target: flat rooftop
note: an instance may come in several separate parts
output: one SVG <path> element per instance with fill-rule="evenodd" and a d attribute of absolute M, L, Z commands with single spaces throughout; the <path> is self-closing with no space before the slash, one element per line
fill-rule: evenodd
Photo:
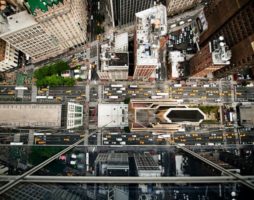
<path fill-rule="evenodd" d="M 2 35 L 9 34 L 9 33 L 24 29 L 31 26 L 36 25 L 37 23 L 32 15 L 30 15 L 27 11 L 23 11 L 16 14 L 12 15 L 11 15 L 7 17 L 8 24 L 7 25 L 7 29 L 3 31 L 6 31 L 4 32 L 1 33 Z"/>
<path fill-rule="evenodd" d="M 254 106 L 253 104 L 251 105 L 241 105 L 240 108 L 240 116 L 241 124 L 245 126 L 254 126 Z"/>
<path fill-rule="evenodd" d="M 167 31 L 167 18 L 166 7 L 162 5 L 158 5 L 143 11 L 139 12 L 135 14 L 136 18 L 136 52 L 136 64 L 139 65 L 156 65 L 157 67 L 159 60 L 159 53 L 158 51 L 160 47 L 160 36 L 166 35 Z"/>
<path fill-rule="evenodd" d="M 0 126 L 11 127 L 52 127 L 56 128 L 61 127 L 61 119 L 62 105 L 60 104 L 0 104 Z"/>
<path fill-rule="evenodd" d="M 98 107 L 98 127 L 104 127 L 102 126 L 111 127 L 123 127 L 128 126 L 128 104 L 99 104 Z"/>
<path fill-rule="evenodd" d="M 109 153 L 108 162 L 108 169 L 120 168 L 124 168 L 129 169 L 129 164 L 128 153 L 111 153 L 110 155 Z"/>
<path fill-rule="evenodd" d="M 115 55 L 113 59 L 112 57 L 110 61 L 109 59 L 109 67 L 114 66 L 128 66 L 129 64 L 128 57 L 128 53 L 116 53 L 113 55 Z"/>
<path fill-rule="evenodd" d="M 128 32 L 124 32 L 126 33 L 122 33 L 115 36 L 115 46 L 114 48 L 115 52 L 127 52 L 128 50 Z"/>
<path fill-rule="evenodd" d="M 158 170 L 158 171 L 160 170 L 159 166 L 154 160 L 151 155 L 146 153 L 144 154 L 136 154 L 138 153 L 134 154 L 134 158 L 137 168 L 137 170 Z"/>

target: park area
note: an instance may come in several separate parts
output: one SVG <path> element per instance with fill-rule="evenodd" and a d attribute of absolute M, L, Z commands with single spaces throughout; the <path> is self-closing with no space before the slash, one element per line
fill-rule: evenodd
<path fill-rule="evenodd" d="M 36 85 L 37 87 L 54 86 L 73 86 L 75 83 L 75 79 L 70 77 L 62 77 L 61 74 L 63 72 L 70 69 L 70 68 L 66 62 L 62 61 L 58 61 L 52 64 L 48 65 L 36 70 L 34 73 L 34 77 L 36 80 Z"/>

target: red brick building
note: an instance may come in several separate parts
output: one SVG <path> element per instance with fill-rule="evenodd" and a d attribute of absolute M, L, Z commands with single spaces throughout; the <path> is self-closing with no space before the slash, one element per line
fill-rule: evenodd
<path fill-rule="evenodd" d="M 226 44 L 228 45 L 232 52 L 232 57 L 231 64 L 218 70 L 213 75 L 222 77 L 236 72 L 241 70 L 245 68 L 254 68 L 254 1 L 250 0 L 214 0 L 211 5 L 206 8 L 205 13 L 208 23 L 208 30 L 203 33 L 200 37 L 200 45 L 205 47 L 209 41 L 220 36 L 224 36 Z"/>

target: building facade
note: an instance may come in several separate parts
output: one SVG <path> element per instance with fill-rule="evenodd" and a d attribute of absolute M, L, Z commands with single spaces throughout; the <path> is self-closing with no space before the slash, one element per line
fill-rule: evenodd
<path fill-rule="evenodd" d="M 18 60 L 19 52 L 13 47 L 8 43 L 0 39 L 0 72 L 3 72 L 18 67 Z"/>
<path fill-rule="evenodd" d="M 7 17 L 7 28 L 1 33 L 0 37 L 12 45 L 17 49 L 32 57 L 32 62 L 38 62 L 58 55 L 65 52 L 71 48 L 75 48 L 79 45 L 83 45 L 86 41 L 86 1 L 80 0 L 75 0 L 49 1 L 43 1 L 35 0 L 37 1 L 28 0 L 25 4 L 28 10 L 32 14 L 27 14 L 26 10 Z"/>
<path fill-rule="evenodd" d="M 202 1 L 200 0 L 168 0 L 166 1 L 167 11 L 169 16 L 172 16 L 176 14 L 179 14 L 191 8 L 192 8 L 197 5 Z"/>
<path fill-rule="evenodd" d="M 219 70 L 214 74 L 217 76 L 225 75 L 235 73 L 242 70 L 246 68 L 254 68 L 254 2 L 251 1 L 243 7 L 239 12 L 217 31 L 213 37 L 218 37 L 218 35 L 224 36 L 226 42 L 231 49 L 232 53 L 232 57 L 231 64 Z"/>
<path fill-rule="evenodd" d="M 83 105 L 77 104 L 78 103 L 68 102 L 67 107 L 67 117 L 66 128 L 69 129 L 77 128 L 82 126 L 83 124 Z"/>
<path fill-rule="evenodd" d="M 224 36 L 225 40 L 232 52 L 231 64 L 224 67 L 214 72 L 214 77 L 224 77 L 242 70 L 246 68 L 253 68 L 254 64 L 254 50 L 253 46 L 254 36 L 254 30 L 253 26 L 254 16 L 253 14 L 254 10 L 254 2 L 250 0 L 213 0 L 205 9 L 205 14 L 208 24 L 208 29 L 201 34 L 200 39 L 200 45 L 205 46 L 208 42 L 208 41 L 220 36 Z"/>
<path fill-rule="evenodd" d="M 190 76 L 192 77 L 196 77 L 205 78 L 203 77 L 213 78 L 213 72 L 217 71 L 225 66 L 230 64 L 231 54 L 231 52 L 225 42 L 223 36 L 220 36 L 219 38 L 208 43 L 206 46 L 202 47 L 200 51 L 193 57 L 190 60 L 189 67 L 190 65 Z"/>
<path fill-rule="evenodd" d="M 66 49 L 80 45 L 86 41 L 86 29 L 87 25 L 86 14 L 86 1 L 80 0 L 70 0 L 54 1 L 58 3 L 48 3 L 47 7 L 43 8 L 39 3 L 35 4 L 33 0 L 28 0 L 27 6 L 31 13 L 35 16 L 35 20 L 39 23 L 44 27 L 45 31 L 54 36 L 58 42 L 58 43 L 62 49 Z"/>
<path fill-rule="evenodd" d="M 146 10 L 136 13 L 134 44 L 134 51 L 135 67 L 133 79 L 143 80 L 148 79 L 153 75 L 153 79 L 156 76 L 155 71 L 157 69 L 161 66 L 159 53 L 160 53 L 161 44 L 160 40 L 167 32 L 167 20 L 166 7 L 162 5 L 158 5 Z"/>
<path fill-rule="evenodd" d="M 32 58 L 35 62 L 46 59 L 46 58 L 53 57 L 63 52 L 58 43 L 52 35 L 48 34 L 40 24 L 36 22 L 32 15 L 28 15 L 27 11 L 23 11 L 16 14 L 7 17 L 7 29 L 0 36 L 4 40 L 12 45 L 17 49 L 23 52 Z"/>
<path fill-rule="evenodd" d="M 153 6 L 154 2 L 153 0 L 106 0 L 105 4 L 106 8 L 107 11 L 112 23 L 113 27 L 120 26 L 125 26 L 132 25 L 134 21 L 135 15 L 135 13 L 145 10 Z"/>

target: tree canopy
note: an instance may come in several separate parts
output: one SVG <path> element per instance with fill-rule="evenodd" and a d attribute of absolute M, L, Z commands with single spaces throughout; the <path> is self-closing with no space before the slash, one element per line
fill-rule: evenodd
<path fill-rule="evenodd" d="M 68 77 L 68 78 L 61 77 L 61 73 L 65 71 L 70 69 L 67 63 L 63 61 L 58 61 L 52 64 L 48 65 L 47 65 L 39 69 L 38 69 L 34 72 L 34 76 L 37 80 L 36 83 L 37 87 L 48 86 L 62 86 L 64 85 L 69 86 L 73 86 L 75 83 L 75 79 L 71 78 Z"/>

